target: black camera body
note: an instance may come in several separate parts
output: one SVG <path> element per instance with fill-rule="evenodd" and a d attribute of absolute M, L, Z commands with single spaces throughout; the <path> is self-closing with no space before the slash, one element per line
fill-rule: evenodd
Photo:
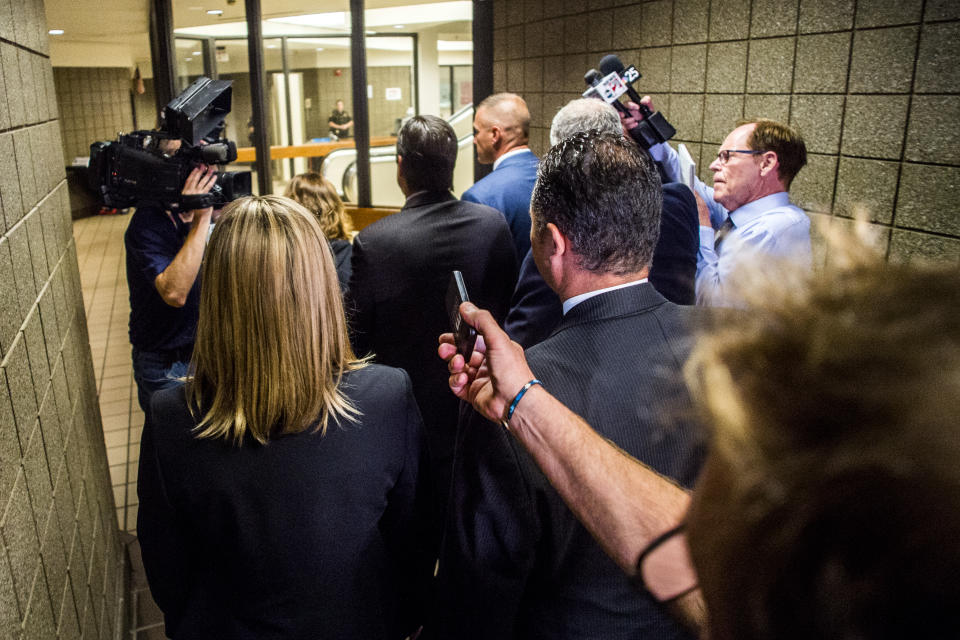
<path fill-rule="evenodd" d="M 171 210 L 184 210 L 220 206 L 251 193 L 251 172 L 219 172 L 215 184 L 210 193 L 200 196 L 182 196 L 181 192 L 189 174 L 199 165 L 225 164 L 236 160 L 237 155 L 235 142 L 220 138 L 231 103 L 231 81 L 214 81 L 202 76 L 164 108 L 161 127 L 156 131 L 140 131 L 119 135 L 116 141 L 96 142 L 91 145 L 90 168 L 90 182 L 108 207 L 125 208 L 143 201 L 156 202 Z M 163 141 L 180 141 L 179 148 L 168 154 L 173 145 Z"/>

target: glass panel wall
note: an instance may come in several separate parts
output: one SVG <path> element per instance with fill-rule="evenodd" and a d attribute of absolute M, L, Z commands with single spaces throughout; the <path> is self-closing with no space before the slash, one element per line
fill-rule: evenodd
<path fill-rule="evenodd" d="M 348 0 L 321 1 L 291 0 L 278 12 L 264 6 L 268 18 L 263 21 L 266 111 L 270 145 L 282 148 L 272 153 L 273 192 L 281 192 L 292 175 L 309 170 L 322 171 L 335 185 L 348 202 L 357 202 L 355 132 L 350 39 L 351 23 Z M 423 2 L 399 6 L 395 0 L 368 0 L 365 13 L 366 37 L 368 126 L 371 141 L 373 205 L 402 205 L 403 197 L 396 185 L 394 138 L 404 119 L 421 112 L 449 117 L 467 152 L 459 161 L 455 189 L 460 194 L 472 180 L 472 146 L 468 143 L 472 130 L 472 113 L 467 113 L 472 97 L 471 1 Z M 206 38 L 215 49 L 216 69 L 222 79 L 233 80 L 233 110 L 227 118 L 227 135 L 242 147 L 251 146 L 252 112 L 245 23 L 242 5 L 233 4 L 218 15 L 191 7 L 175 13 L 178 80 L 181 88 L 203 73 L 202 41 L 190 38 Z"/>
<path fill-rule="evenodd" d="M 176 72 L 177 76 L 176 87 L 178 91 L 182 91 L 195 80 L 204 75 L 203 41 L 195 39 L 175 38 L 175 46 Z"/>
<path fill-rule="evenodd" d="M 416 114 L 433 114 L 449 119 L 462 144 L 454 179 L 454 190 L 458 195 L 472 184 L 472 113 L 457 115 L 463 94 L 460 85 L 452 86 L 452 82 L 460 82 L 461 76 L 453 78 L 452 69 L 458 66 L 472 79 L 472 2 L 423 2 L 397 6 L 386 6 L 393 3 L 368 1 L 365 13 L 367 61 L 367 73 L 371 142 L 371 196 L 373 206 L 402 206 L 405 199 L 396 184 L 395 148 L 378 137 L 388 133 L 395 136 L 404 119 Z M 472 84 L 466 87 L 469 100 L 472 95 Z M 351 195 L 349 178 L 346 191 Z"/>
<path fill-rule="evenodd" d="M 218 79 L 232 81 L 232 109 L 225 119 L 225 136 L 236 143 L 242 159 L 227 168 L 232 171 L 252 171 L 252 189 L 254 193 L 260 193 L 256 175 L 256 165 L 253 159 L 253 138 L 254 128 L 247 40 L 241 37 L 215 39 L 210 43 L 214 48 L 214 63 Z"/>

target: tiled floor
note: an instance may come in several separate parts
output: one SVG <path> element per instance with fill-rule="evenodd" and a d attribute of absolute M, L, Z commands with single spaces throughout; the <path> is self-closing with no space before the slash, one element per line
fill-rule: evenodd
<path fill-rule="evenodd" d="M 139 445 L 143 422 L 143 414 L 138 404 L 132 372 L 131 353 L 127 331 L 129 307 L 125 273 L 123 235 L 130 218 L 129 214 L 83 218 L 73 222 L 86 314 L 97 384 L 105 441 L 120 529 L 135 533 L 137 510 L 136 480 L 138 468 Z"/>
<path fill-rule="evenodd" d="M 120 529 L 135 535 L 138 502 L 136 488 L 140 438 L 143 425 L 143 414 L 137 402 L 127 330 L 129 306 L 126 282 L 123 236 L 130 219 L 129 215 L 89 217 L 74 221 L 74 234 L 77 246 L 82 286 L 112 484 Z M 162 614 L 148 592 L 138 541 L 131 534 L 127 544 L 130 556 L 132 572 L 129 597 L 130 615 L 130 640 L 159 640 L 164 638 Z"/>

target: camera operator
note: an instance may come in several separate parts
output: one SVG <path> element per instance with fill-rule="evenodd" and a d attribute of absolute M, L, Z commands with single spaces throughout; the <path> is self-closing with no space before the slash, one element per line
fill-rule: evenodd
<path fill-rule="evenodd" d="M 214 215 L 212 207 L 173 213 L 157 202 L 140 202 L 124 236 L 130 304 L 129 336 L 132 347 L 132 359 L 140 406 L 147 414 L 152 393 L 176 383 L 176 379 L 186 375 L 194 340 L 198 316 L 199 290 L 198 276 L 209 230 Z M 181 193 L 186 196 L 208 194 L 218 180 L 216 166 L 199 165 L 189 174 Z M 180 141 L 172 141 L 164 151 L 175 152 Z"/>

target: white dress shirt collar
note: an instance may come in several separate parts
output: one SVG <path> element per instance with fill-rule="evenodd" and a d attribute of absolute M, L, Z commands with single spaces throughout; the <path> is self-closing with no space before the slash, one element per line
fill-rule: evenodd
<path fill-rule="evenodd" d="M 518 155 L 521 153 L 533 153 L 528 147 L 523 147 L 508 151 L 495 160 L 493 164 L 493 171 L 497 170 L 501 163 L 506 159 L 513 156 Z"/>
<path fill-rule="evenodd" d="M 575 306 L 588 299 L 607 292 L 619 289 L 637 285 L 648 282 L 648 278 L 642 278 L 642 279 L 584 293 L 572 297 L 564 301 L 562 305 L 563 309 L 563 315 L 565 315 Z"/>
<path fill-rule="evenodd" d="M 763 197 L 748 203 L 731 212 L 730 217 L 737 228 L 743 226 L 772 209 L 785 207 L 790 205 L 789 194 L 786 192 L 778 192 Z"/>

